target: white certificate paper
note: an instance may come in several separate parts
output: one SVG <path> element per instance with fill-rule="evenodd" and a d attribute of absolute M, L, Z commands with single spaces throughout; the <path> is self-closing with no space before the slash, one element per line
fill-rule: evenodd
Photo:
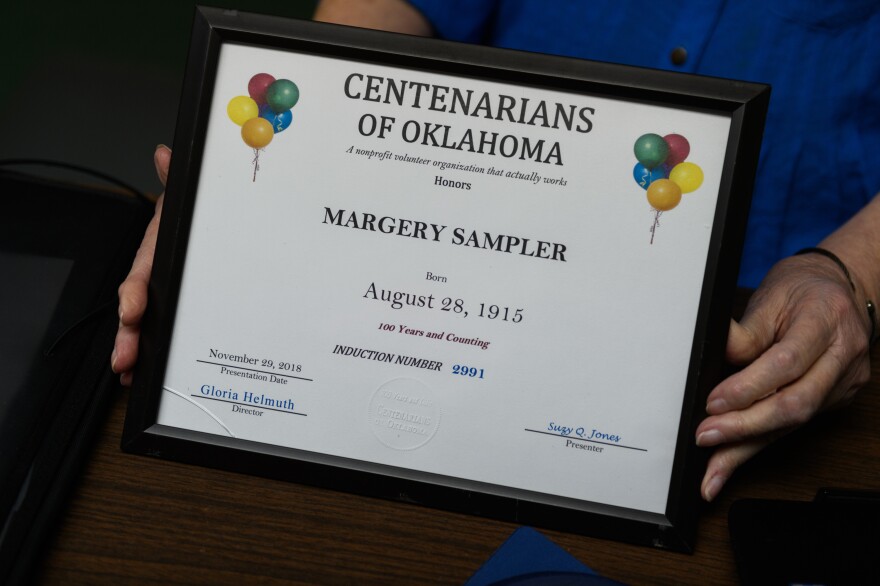
<path fill-rule="evenodd" d="M 437 483 L 589 509 L 589 503 L 660 515 L 666 510 L 685 387 L 731 119 L 726 115 L 302 53 L 227 43 L 221 48 L 176 316 L 157 422 L 167 426 L 295 449 L 307 459 L 338 461 L 370 472 L 399 471 Z M 646 134 L 686 136 L 688 159 L 703 173 L 698 186 L 661 214 L 635 176 L 634 142 Z M 300 92 L 288 125 L 263 148 L 252 149 L 227 111 L 231 98 L 248 95 L 249 80 L 261 73 L 293 81 Z"/>

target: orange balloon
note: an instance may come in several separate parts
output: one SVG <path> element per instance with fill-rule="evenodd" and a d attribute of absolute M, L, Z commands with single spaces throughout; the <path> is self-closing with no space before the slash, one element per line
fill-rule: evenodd
<path fill-rule="evenodd" d="M 257 117 L 246 121 L 242 126 L 241 131 L 242 138 L 246 144 L 256 149 L 264 148 L 272 141 L 274 134 L 271 122 L 261 117 Z"/>
<path fill-rule="evenodd" d="M 682 189 L 675 183 L 667 179 L 659 179 L 652 182 L 647 189 L 647 197 L 648 201 L 652 207 L 659 211 L 668 211 L 674 208 L 680 203 L 682 196 Z"/>

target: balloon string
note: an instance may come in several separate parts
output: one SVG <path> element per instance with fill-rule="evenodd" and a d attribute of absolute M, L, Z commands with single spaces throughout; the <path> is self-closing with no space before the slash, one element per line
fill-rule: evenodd
<path fill-rule="evenodd" d="M 650 244 L 653 245 L 656 229 L 660 224 L 659 219 L 662 212 L 658 210 L 654 210 L 655 214 L 654 220 L 652 226 L 650 230 L 651 234 Z"/>
<path fill-rule="evenodd" d="M 254 172 L 252 181 L 255 182 L 256 178 L 257 171 L 259 170 L 259 149 L 254 148 L 254 159 L 251 161 L 254 166 Z"/>

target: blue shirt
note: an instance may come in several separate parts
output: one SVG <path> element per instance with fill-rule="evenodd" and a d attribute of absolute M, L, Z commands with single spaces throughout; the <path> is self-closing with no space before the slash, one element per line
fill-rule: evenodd
<path fill-rule="evenodd" d="M 409 0 L 429 19 L 439 37 L 460 41 L 772 84 L 772 92 L 739 280 L 741 286 L 756 287 L 773 263 L 801 248 L 814 245 L 853 215 L 880 189 L 880 0 L 666 0 L 662 2 L 639 0 Z"/>

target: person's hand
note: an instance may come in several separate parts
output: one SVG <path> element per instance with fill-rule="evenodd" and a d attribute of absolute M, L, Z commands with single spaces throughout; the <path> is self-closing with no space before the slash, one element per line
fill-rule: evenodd
<path fill-rule="evenodd" d="M 414 7 L 406 0 L 320 0 L 316 7 L 313 19 L 317 21 L 423 36 L 431 36 L 432 31 L 431 25 L 419 10 Z"/>
<path fill-rule="evenodd" d="M 830 259 L 813 253 L 783 259 L 773 268 L 752 297 L 740 323 L 732 321 L 727 346 L 727 359 L 734 364 L 747 366 L 722 382 L 707 397 L 708 416 L 696 430 L 697 445 L 715 448 L 702 482 L 701 495 L 709 502 L 716 496 L 735 469 L 775 439 L 804 424 L 820 411 L 847 403 L 870 377 L 869 339 L 871 328 L 863 300 L 858 299 L 842 270 Z"/>
<path fill-rule="evenodd" d="M 148 226 L 129 273 L 125 280 L 118 289 L 119 305 L 119 326 L 111 359 L 111 369 L 120 376 L 120 382 L 127 387 L 132 383 L 132 370 L 137 360 L 140 329 L 140 323 L 147 305 L 147 290 L 152 268 L 164 194 L 157 201 L 154 216 Z M 154 162 L 159 179 L 164 187 L 167 179 L 172 150 L 161 144 L 154 153 Z"/>

